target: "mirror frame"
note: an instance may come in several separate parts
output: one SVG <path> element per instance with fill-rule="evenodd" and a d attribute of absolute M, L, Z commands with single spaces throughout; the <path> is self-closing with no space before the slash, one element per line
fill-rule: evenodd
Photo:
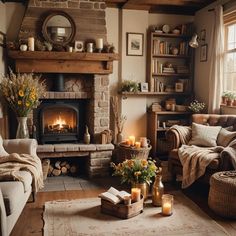
<path fill-rule="evenodd" d="M 74 40 L 75 35 L 76 31 L 76 26 L 74 21 L 67 13 L 60 11 L 56 11 L 51 13 L 45 18 L 44 22 L 43 20 L 42 33 L 45 40 L 53 44 L 54 45 L 58 45 L 65 46 Z M 56 42 L 52 40 L 49 36 L 47 32 L 47 24 L 50 19 L 56 15 L 60 15 L 66 17 L 69 21 L 71 25 L 72 30 L 71 34 L 65 42 Z"/>

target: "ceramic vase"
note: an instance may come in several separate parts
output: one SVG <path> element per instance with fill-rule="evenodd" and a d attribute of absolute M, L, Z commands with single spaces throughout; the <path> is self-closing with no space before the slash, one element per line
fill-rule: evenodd
<path fill-rule="evenodd" d="M 84 136 L 84 142 L 85 144 L 89 144 L 90 142 L 90 135 L 88 131 L 88 126 L 86 126 L 86 130 Z"/>
<path fill-rule="evenodd" d="M 16 134 L 16 138 L 19 139 L 29 138 L 29 132 L 27 124 L 27 117 L 17 117 L 18 125 Z"/>
<path fill-rule="evenodd" d="M 117 135 L 117 143 L 121 143 L 123 140 L 123 134 L 120 132 L 118 132 Z"/>
<path fill-rule="evenodd" d="M 145 182 L 143 183 L 134 183 L 132 184 L 132 188 L 139 188 L 141 189 L 141 193 L 143 196 L 145 201 L 148 197 L 149 191 L 150 186 Z"/>

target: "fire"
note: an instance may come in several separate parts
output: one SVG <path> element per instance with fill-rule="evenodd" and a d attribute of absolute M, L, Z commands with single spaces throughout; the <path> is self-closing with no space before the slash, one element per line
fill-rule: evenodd
<path fill-rule="evenodd" d="M 53 126 L 55 126 L 59 125 L 59 129 L 61 129 L 66 125 L 66 121 L 65 120 L 60 117 L 62 116 L 59 116 L 55 121 L 53 124 Z"/>

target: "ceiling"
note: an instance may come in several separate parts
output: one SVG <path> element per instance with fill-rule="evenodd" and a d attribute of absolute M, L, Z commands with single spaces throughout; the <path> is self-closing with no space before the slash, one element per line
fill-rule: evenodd
<path fill-rule="evenodd" d="M 121 9 L 145 10 L 146 10 L 152 13 L 160 13 L 175 14 L 190 15 L 194 15 L 196 11 L 210 4 L 211 3 L 217 1 L 215 0 L 104 0 L 106 3 L 108 7 L 113 7 Z M 26 3 L 29 1 L 27 0 L 0 0 L 3 2 L 17 2 Z"/>
<path fill-rule="evenodd" d="M 148 10 L 151 13 L 160 13 L 177 14 L 190 15 L 194 15 L 196 11 L 197 11 L 213 2 L 215 2 L 215 0 L 105 0 L 105 3 L 106 1 L 108 7 L 117 7 L 123 9 Z"/>

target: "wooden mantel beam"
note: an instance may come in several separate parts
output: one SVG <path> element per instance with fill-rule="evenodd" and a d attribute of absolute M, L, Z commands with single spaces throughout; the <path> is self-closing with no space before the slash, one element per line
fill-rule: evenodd
<path fill-rule="evenodd" d="M 85 53 L 53 52 L 42 52 L 36 51 L 32 52 L 28 51 L 24 52 L 18 51 L 9 51 L 8 53 L 9 57 L 15 60 L 15 66 L 17 71 L 21 72 L 25 72 L 46 73 L 73 73 L 96 74 L 109 74 L 113 72 L 113 61 L 119 58 L 118 54 L 114 53 Z"/>

